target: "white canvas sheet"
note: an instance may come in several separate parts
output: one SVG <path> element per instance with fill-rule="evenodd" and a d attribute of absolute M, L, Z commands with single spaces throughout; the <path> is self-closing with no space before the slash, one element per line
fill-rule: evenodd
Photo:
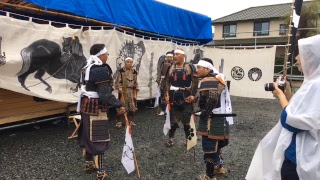
<path fill-rule="evenodd" d="M 264 91 L 264 83 L 272 82 L 275 48 L 252 50 L 227 50 L 196 46 L 183 45 L 178 45 L 170 41 L 152 40 L 133 36 L 114 30 L 91 30 L 83 31 L 80 29 L 72 29 L 68 27 L 61 28 L 57 28 L 50 25 L 37 24 L 30 21 L 19 20 L 4 16 L 0 16 L 0 84 L 0 88 L 6 89 L 25 94 L 63 102 L 78 102 L 79 91 L 75 92 L 79 71 L 81 66 L 89 55 L 89 51 L 91 46 L 96 43 L 102 43 L 106 45 L 109 55 L 108 63 L 114 71 L 123 66 L 123 61 L 128 55 L 134 57 L 134 68 L 139 71 L 138 79 L 140 86 L 140 91 L 138 95 L 138 100 L 150 99 L 155 97 L 157 92 L 157 86 L 155 81 L 158 67 L 158 61 L 163 60 L 163 56 L 166 52 L 181 47 L 186 53 L 186 61 L 189 62 L 194 59 L 198 59 L 201 57 L 207 57 L 212 58 L 216 67 L 220 65 L 220 59 L 225 58 L 223 72 L 231 83 L 231 95 L 246 97 L 267 98 L 272 98 L 271 93 Z M 236 66 L 242 67 L 245 73 L 241 80 L 234 80 L 231 75 L 231 69 Z M 262 73 L 260 80 L 256 81 L 249 80 L 248 71 L 255 67 L 261 69 Z M 45 82 L 51 86 L 51 89 L 39 80 L 35 78 L 35 75 L 42 78 Z M 22 87 L 19 79 L 24 82 L 26 88 Z M 256 78 L 257 74 L 252 76 Z M 31 71 L 30 75 L 27 71 Z"/>

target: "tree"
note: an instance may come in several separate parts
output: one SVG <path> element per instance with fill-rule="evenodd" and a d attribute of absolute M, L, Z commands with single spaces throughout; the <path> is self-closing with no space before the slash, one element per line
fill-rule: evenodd
<path fill-rule="evenodd" d="M 300 18 L 297 36 L 298 38 L 296 39 L 299 39 L 309 37 L 314 35 L 319 34 L 320 30 L 317 26 L 318 26 L 317 23 L 319 19 L 320 9 L 320 0 L 312 0 L 311 2 L 305 1 L 302 8 Z M 290 22 L 290 18 L 291 12 L 284 16 L 283 18 L 288 26 Z"/>
<path fill-rule="evenodd" d="M 320 0 L 313 0 L 309 1 L 304 1 L 303 4 L 301 11 L 298 29 L 296 36 L 295 43 L 293 58 L 294 58 L 294 54 L 298 54 L 298 48 L 297 43 L 299 39 L 309 37 L 314 35 L 319 34 L 320 30 L 318 26 L 318 22 L 320 17 Z M 283 17 L 282 17 L 289 28 L 291 12 L 287 12 L 289 13 Z M 293 71 L 292 74 L 299 75 L 297 74 L 301 74 L 298 72 L 296 67 L 293 67 Z M 280 59 L 276 59 L 276 64 L 281 64 Z M 289 74 L 291 73 L 290 67 L 287 71 L 288 75 Z"/>

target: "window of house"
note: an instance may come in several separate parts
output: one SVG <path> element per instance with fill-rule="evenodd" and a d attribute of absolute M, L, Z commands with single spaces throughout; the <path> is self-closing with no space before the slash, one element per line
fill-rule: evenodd
<path fill-rule="evenodd" d="M 285 35 L 286 33 L 286 26 L 287 28 L 286 24 L 280 24 L 279 31 L 279 35 Z"/>
<path fill-rule="evenodd" d="M 255 32 L 257 36 L 269 35 L 269 22 L 255 22 L 254 25 L 254 29 L 253 36 L 255 36 Z"/>
<path fill-rule="evenodd" d="M 223 37 L 236 37 L 236 27 L 238 27 L 234 24 L 232 25 L 224 25 L 223 28 Z"/>

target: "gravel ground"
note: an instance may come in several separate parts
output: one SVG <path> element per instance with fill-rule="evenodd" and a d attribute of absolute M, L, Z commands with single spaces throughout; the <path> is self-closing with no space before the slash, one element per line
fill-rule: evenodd
<path fill-rule="evenodd" d="M 0 179 L 76 179 L 82 180 L 95 179 L 95 174 L 84 174 L 84 161 L 81 155 L 81 150 L 77 145 L 76 139 L 72 139 L 68 140 L 67 137 L 73 132 L 74 126 L 72 123 L 68 128 L 64 123 L 55 124 L 51 123 L 46 123 L 7 130 L 0 132 Z M 183 144 L 183 131 L 180 127 L 176 133 L 176 144 L 171 148 L 165 147 L 165 142 L 167 138 L 162 132 L 164 117 L 156 116 L 156 109 L 146 109 L 141 103 L 135 119 L 137 125 L 133 130 L 133 140 L 136 152 L 138 163 L 142 180 L 156 180 L 160 179 L 175 180 L 188 180 L 194 179 L 199 174 L 204 173 L 205 167 L 201 146 L 201 141 L 199 138 L 195 153 L 195 159 L 193 150 L 187 152 L 186 148 Z M 239 179 L 243 180 L 245 176 L 255 149 L 259 142 L 263 137 L 277 122 L 281 110 L 277 100 L 254 99 L 250 98 L 231 97 L 234 113 L 238 114 L 234 119 L 236 124 L 231 127 L 231 135 L 230 144 L 223 151 L 225 159 L 225 166 L 230 172 L 227 177 L 218 177 L 218 179 L 229 179 L 234 180 Z M 114 128 L 115 120 L 112 116 L 110 122 L 112 125 L 111 132 L 112 140 L 110 148 L 106 153 L 105 160 L 106 170 L 113 180 L 138 179 L 136 172 L 127 174 L 121 163 L 121 157 L 124 140 L 125 128 L 119 129 Z"/>

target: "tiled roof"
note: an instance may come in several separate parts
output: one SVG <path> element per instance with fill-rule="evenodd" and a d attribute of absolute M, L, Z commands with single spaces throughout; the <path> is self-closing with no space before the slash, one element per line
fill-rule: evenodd
<path fill-rule="evenodd" d="M 284 4 L 278 4 L 262 6 L 252 7 L 243 10 L 223 17 L 216 19 L 212 21 L 212 24 L 218 24 L 226 22 L 230 22 L 241 21 L 259 19 L 265 19 L 278 18 L 282 17 L 286 15 L 290 12 L 290 8 L 292 3 L 286 3 Z M 303 3 L 304 5 L 310 3 L 310 1 L 307 1 Z"/>

